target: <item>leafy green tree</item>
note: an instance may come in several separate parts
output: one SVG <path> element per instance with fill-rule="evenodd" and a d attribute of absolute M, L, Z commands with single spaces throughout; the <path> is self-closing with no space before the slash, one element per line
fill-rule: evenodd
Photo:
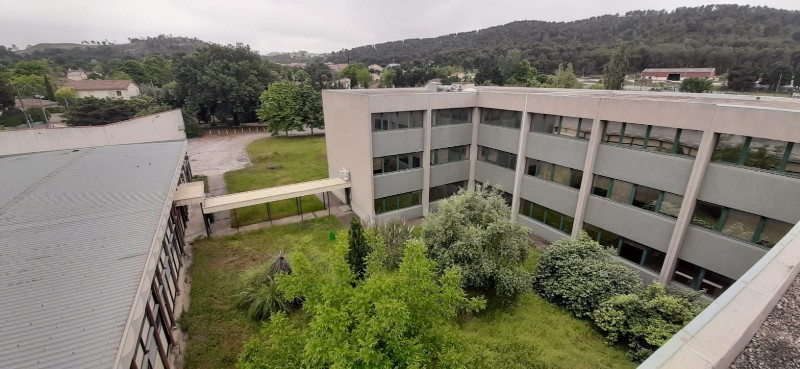
<path fill-rule="evenodd" d="M 572 63 L 568 63 L 565 69 L 562 64 L 559 64 L 558 68 L 554 76 L 553 81 L 553 87 L 562 88 L 577 88 L 581 86 L 581 85 L 576 76 L 574 70 Z"/>
<path fill-rule="evenodd" d="M 342 69 L 339 73 L 340 78 L 343 77 L 349 78 L 351 82 L 351 88 L 359 86 L 368 86 L 371 81 L 371 77 L 368 69 L 366 65 L 362 63 L 353 63 Z"/>
<path fill-rule="evenodd" d="M 464 274 L 465 287 L 471 290 L 486 293 L 497 297 L 501 303 L 512 303 L 523 293 L 530 289 L 531 276 L 523 265 L 529 254 L 531 246 L 528 229 L 511 220 L 509 207 L 505 203 L 499 190 L 488 187 L 478 186 L 474 189 L 462 190 L 457 194 L 439 202 L 437 211 L 427 216 L 422 224 L 422 237 L 429 250 L 430 257 L 438 262 L 440 271 L 456 266 L 460 267 Z"/>
<path fill-rule="evenodd" d="M 298 93 L 300 101 L 301 99 L 300 116 L 301 120 L 305 126 L 309 127 L 313 136 L 314 133 L 314 129 L 320 129 L 324 128 L 324 122 L 322 100 L 321 92 L 317 91 L 311 85 L 300 85 Z"/>
<path fill-rule="evenodd" d="M 201 137 L 203 134 L 202 128 L 200 126 L 196 115 L 182 109 L 182 113 L 184 124 L 184 130 L 186 134 L 187 138 Z"/>
<path fill-rule="evenodd" d="M 210 120 L 215 116 L 224 118 L 231 117 L 235 123 L 254 120 L 259 98 L 270 82 L 277 80 L 276 66 L 263 60 L 259 54 L 243 44 L 225 46 L 210 44 L 189 55 L 176 55 L 173 59 L 173 69 L 176 81 L 175 96 L 181 107 L 187 107 L 191 111 L 196 112 L 201 120 Z"/>
<path fill-rule="evenodd" d="M 621 90 L 623 87 L 629 66 L 627 51 L 625 46 L 617 47 L 612 54 L 609 63 L 604 68 L 604 79 L 603 81 L 605 89 L 610 90 Z"/>
<path fill-rule="evenodd" d="M 260 120 L 267 123 L 268 128 L 273 135 L 282 131 L 286 132 L 287 136 L 289 131 L 294 130 L 303 131 L 303 124 L 301 110 L 303 105 L 299 86 L 287 81 L 281 81 L 270 84 L 268 88 L 261 95 L 261 106 L 257 111 L 257 115 Z"/>
<path fill-rule="evenodd" d="M 318 90 L 328 87 L 333 80 L 331 71 L 329 67 L 320 60 L 316 60 L 306 65 L 305 69 L 309 76 L 311 81 L 311 86 Z"/>
<path fill-rule="evenodd" d="M 159 55 L 151 55 L 141 59 L 141 67 L 146 77 L 145 81 L 161 87 L 173 80 L 172 65 L 171 60 Z"/>
<path fill-rule="evenodd" d="M 15 94 L 5 79 L 0 75 L 0 111 L 6 110 L 15 106 Z"/>
<path fill-rule="evenodd" d="M 135 83 L 142 84 L 150 81 L 140 61 L 134 60 L 128 60 L 117 66 L 112 74 L 113 78 L 109 79 L 132 79 Z M 129 77 L 127 78 L 122 77 L 123 74 Z"/>
<path fill-rule="evenodd" d="M 23 97 L 42 96 L 46 90 L 44 77 L 40 75 L 19 75 L 11 78 L 9 84 L 13 91 L 18 92 Z"/>
<path fill-rule="evenodd" d="M 240 309 L 245 310 L 249 318 L 258 321 L 265 320 L 274 314 L 281 312 L 287 312 L 291 310 L 293 306 L 292 301 L 286 299 L 279 288 L 277 278 L 280 273 L 291 274 L 292 270 L 291 266 L 282 254 L 270 265 L 263 265 L 247 272 L 243 276 L 243 283 L 239 290 L 234 297 L 236 306 Z"/>
<path fill-rule="evenodd" d="M 363 227 L 360 220 L 357 217 L 353 216 L 350 223 L 350 227 L 348 235 L 349 245 L 349 252 L 347 258 L 348 263 L 356 279 L 363 279 L 366 271 L 366 259 L 371 250 L 365 236 Z"/>
<path fill-rule="evenodd" d="M 369 88 L 373 80 L 372 77 L 371 73 L 369 73 L 369 70 L 365 69 L 359 69 L 356 74 L 357 80 L 358 80 L 358 84 L 363 88 Z"/>
<path fill-rule="evenodd" d="M 712 86 L 713 80 L 706 78 L 685 78 L 681 83 L 679 90 L 683 92 L 689 92 L 698 93 L 709 92 L 712 90 Z"/>
<path fill-rule="evenodd" d="M 384 69 L 381 73 L 380 80 L 380 87 L 389 88 L 394 87 L 393 81 L 394 79 L 397 74 L 396 70 L 392 68 L 386 68 L 388 69 Z"/>
<path fill-rule="evenodd" d="M 47 100 L 54 101 L 56 99 L 53 87 L 53 85 L 49 80 L 49 79 L 46 74 L 42 77 L 44 78 L 45 92 L 45 96 Z"/>
<path fill-rule="evenodd" d="M 133 77 L 129 75 L 129 74 L 125 72 L 120 70 L 115 70 L 117 71 L 113 71 L 110 75 L 108 75 L 106 79 L 111 80 L 133 80 Z"/>
<path fill-rule="evenodd" d="M 374 225 L 367 230 L 365 235 L 372 250 L 368 258 L 371 262 L 379 263 L 388 270 L 394 270 L 398 268 L 401 262 L 406 242 L 414 237 L 414 227 L 405 222 L 398 221 Z"/>
<path fill-rule="evenodd" d="M 64 116 L 68 124 L 72 126 L 86 126 L 103 125 L 126 120 L 133 118 L 141 108 L 138 104 L 133 103 L 128 100 L 116 99 L 109 98 L 101 99 L 93 97 L 85 97 L 87 98 L 77 99 Z"/>
<path fill-rule="evenodd" d="M 536 292 L 548 301 L 561 305 L 577 317 L 587 317 L 605 301 L 613 296 L 638 292 L 643 288 L 641 280 L 633 270 L 614 260 L 614 255 L 589 237 L 584 231 L 576 239 L 563 239 L 554 243 L 539 257 L 533 280 L 533 287 Z"/>
<path fill-rule="evenodd" d="M 516 73 L 522 62 L 522 52 L 518 49 L 511 49 L 506 52 L 505 56 L 501 57 L 498 62 L 498 67 L 504 79 L 506 80 L 510 79 L 512 75 Z"/>
<path fill-rule="evenodd" d="M 507 85 L 532 87 L 540 85 L 537 79 L 538 73 L 536 68 L 531 66 L 530 61 L 526 60 L 523 60 L 506 81 Z"/>
<path fill-rule="evenodd" d="M 632 361 L 642 361 L 648 357 L 703 310 L 704 305 L 698 302 L 699 293 L 687 294 L 669 294 L 664 286 L 654 282 L 646 288 L 634 293 L 614 296 L 604 302 L 591 314 L 595 325 L 603 331 L 609 344 L 627 343 L 629 349 L 627 354 Z"/>
<path fill-rule="evenodd" d="M 326 261 L 308 257 L 303 246 L 295 256 L 293 274 L 279 277 L 278 281 L 287 297 L 303 299 L 303 309 L 311 319 L 304 330 L 293 324 L 282 314 L 275 314 L 259 334 L 246 343 L 236 366 L 243 369 L 295 368 L 464 368 L 466 346 L 454 331 L 454 320 L 459 311 L 476 311 L 485 307 L 485 300 L 467 298 L 461 286 L 461 276 L 457 268 L 448 269 L 437 279 L 436 262 L 427 258 L 424 244 L 417 240 L 409 241 L 405 247 L 403 260 L 397 271 L 387 271 L 378 264 L 369 266 L 369 272 L 363 281 L 357 282 L 346 260 L 348 253 L 348 241 L 340 239 Z"/>
<path fill-rule="evenodd" d="M 783 63 L 776 63 L 771 66 L 763 76 L 761 84 L 769 85 L 770 89 L 774 92 L 780 86 L 789 85 L 792 81 L 793 73 L 791 67 Z"/>
<path fill-rule="evenodd" d="M 755 68 L 743 66 L 738 66 L 731 69 L 728 73 L 727 80 L 729 89 L 735 91 L 747 91 L 752 90 L 758 80 L 758 73 Z"/>
<path fill-rule="evenodd" d="M 25 60 L 17 62 L 14 66 L 10 68 L 10 72 L 11 76 L 39 76 L 52 75 L 52 73 L 48 60 L 44 59 L 40 59 L 36 60 Z"/>

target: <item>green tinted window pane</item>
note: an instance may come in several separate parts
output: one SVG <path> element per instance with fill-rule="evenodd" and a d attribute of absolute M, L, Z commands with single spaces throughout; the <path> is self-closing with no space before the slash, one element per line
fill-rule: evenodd
<path fill-rule="evenodd" d="M 695 285 L 698 277 L 699 277 L 701 268 L 693 264 L 680 259 L 679 258 L 673 277 L 673 281 L 682 284 L 691 288 L 695 290 Z"/>
<path fill-rule="evenodd" d="M 398 196 L 392 196 L 384 198 L 384 208 L 386 212 L 392 211 L 398 209 Z"/>
<path fill-rule="evenodd" d="M 565 167 L 556 165 L 554 171 L 553 182 L 567 186 L 569 186 L 571 181 L 571 175 L 570 168 Z"/>
<path fill-rule="evenodd" d="M 637 186 L 636 191 L 634 196 L 633 205 L 640 208 L 650 211 L 655 211 L 660 191 L 649 187 L 641 186 Z"/>
<path fill-rule="evenodd" d="M 400 209 L 410 207 L 412 204 L 412 198 L 411 193 L 406 193 L 398 195 L 397 196 L 399 200 L 399 207 Z"/>
<path fill-rule="evenodd" d="M 612 249 L 616 250 L 618 246 L 618 243 L 621 237 L 614 233 L 607 230 L 602 230 L 599 243 L 604 246 Z"/>
<path fill-rule="evenodd" d="M 766 247 L 772 247 L 778 242 L 790 231 L 793 226 L 792 224 L 779 221 L 767 218 L 765 222 L 764 229 L 762 230 L 758 244 Z"/>
<path fill-rule="evenodd" d="M 665 258 L 665 253 L 654 249 L 650 248 L 645 258 L 644 264 L 642 266 L 648 269 L 656 272 L 660 272 L 664 262 Z"/>
<path fill-rule="evenodd" d="M 570 181 L 569 186 L 580 190 L 582 178 L 583 172 L 579 170 L 573 169 L 572 168 L 572 172 Z"/>
<path fill-rule="evenodd" d="M 555 211 L 547 209 L 547 216 L 545 222 L 548 225 L 556 229 L 560 229 L 562 215 L 559 213 Z"/>
<path fill-rule="evenodd" d="M 632 241 L 625 239 L 627 240 L 623 240 L 621 248 L 619 250 L 619 256 L 622 258 L 632 262 L 639 265 L 644 254 L 644 247 Z"/>
<path fill-rule="evenodd" d="M 521 202 L 520 214 L 530 217 L 531 212 L 532 208 L 532 203 L 526 200 L 522 199 Z"/>
<path fill-rule="evenodd" d="M 602 197 L 608 197 L 608 190 L 611 182 L 610 178 L 598 175 L 595 175 L 594 177 L 592 193 L 595 195 Z"/>
<path fill-rule="evenodd" d="M 750 143 L 748 152 L 743 165 L 768 170 L 778 170 L 786 148 L 786 142 L 759 138 L 752 138 Z"/>
<path fill-rule="evenodd" d="M 589 236 L 591 238 L 596 241 L 597 241 L 600 234 L 599 233 L 599 228 L 595 226 L 588 223 L 584 223 L 584 229 L 583 229 Z"/>
<path fill-rule="evenodd" d="M 536 204 L 532 204 L 532 218 L 541 222 L 544 222 L 544 218 L 546 209 L 540 205 Z"/>
<path fill-rule="evenodd" d="M 720 134 L 712 155 L 711 161 L 718 161 L 736 164 L 738 164 L 742 151 L 745 140 L 745 137 L 740 135 L 724 134 Z"/>
<path fill-rule="evenodd" d="M 665 192 L 660 207 L 659 212 L 666 215 L 677 218 L 680 211 L 683 198 L 681 195 L 672 194 L 672 193 Z"/>
<path fill-rule="evenodd" d="M 374 206 L 376 214 L 379 214 L 384 212 L 385 210 L 383 204 L 383 199 L 375 199 L 374 202 Z"/>
<path fill-rule="evenodd" d="M 618 180 L 614 180 L 612 187 L 612 191 L 610 197 L 613 200 L 624 203 L 630 203 L 631 195 L 633 188 L 633 184 L 624 181 Z"/>
<path fill-rule="evenodd" d="M 554 164 L 542 162 L 540 162 L 539 165 L 539 171 L 537 177 L 544 179 L 549 181 L 552 178 L 554 170 Z"/>
<path fill-rule="evenodd" d="M 724 225 L 722 229 L 722 233 L 744 241 L 751 242 L 758 226 L 760 216 L 753 214 L 733 209 L 729 209 L 729 211 Z"/>
<path fill-rule="evenodd" d="M 382 158 L 374 158 L 373 161 L 373 174 L 381 174 L 382 172 Z"/>
<path fill-rule="evenodd" d="M 421 203 L 421 191 L 416 191 L 411 193 L 412 203 L 412 205 L 420 205 Z"/>
<path fill-rule="evenodd" d="M 695 225 L 710 229 L 716 229 L 718 223 L 722 214 L 722 207 L 717 205 L 699 201 L 697 202 L 691 223 Z"/>
<path fill-rule="evenodd" d="M 563 225 L 561 228 L 562 231 L 566 233 L 571 234 L 573 226 L 574 220 L 575 219 L 566 215 L 563 215 Z"/>

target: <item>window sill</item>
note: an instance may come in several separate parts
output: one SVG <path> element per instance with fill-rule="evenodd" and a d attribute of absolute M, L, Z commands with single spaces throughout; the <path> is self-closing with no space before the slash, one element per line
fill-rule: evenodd
<path fill-rule="evenodd" d="M 721 161 L 711 161 L 710 164 L 718 164 L 723 166 L 748 170 L 755 172 L 776 175 L 782 177 L 798 180 L 800 180 L 800 174 L 797 174 L 789 172 L 782 172 L 760 168 L 742 165 Z"/>
<path fill-rule="evenodd" d="M 672 157 L 688 159 L 693 161 L 696 157 L 695 156 L 679 154 L 670 152 L 652 151 L 637 147 L 615 143 L 601 142 L 601 146 L 602 145 L 617 147 L 642 152 Z"/>
<path fill-rule="evenodd" d="M 479 159 L 476 161 L 484 163 L 500 168 L 514 172 L 515 172 L 515 169 L 513 169 L 488 161 Z"/>
<path fill-rule="evenodd" d="M 400 131 L 420 130 L 424 129 L 422 128 L 424 127 L 414 127 L 412 128 L 403 128 L 384 130 L 372 130 L 372 133 L 384 133 Z"/>
<path fill-rule="evenodd" d="M 552 133 L 541 132 L 535 131 L 529 131 L 529 133 L 549 137 L 555 137 L 573 140 L 577 141 L 586 142 L 588 143 L 589 139 L 583 138 L 574 137 Z"/>
<path fill-rule="evenodd" d="M 419 168 L 414 168 L 401 170 L 377 174 L 373 173 L 373 178 L 375 178 L 387 176 L 395 174 L 399 174 L 404 173 L 411 172 L 424 169 L 421 167 L 417 167 Z"/>
<path fill-rule="evenodd" d="M 521 129 L 522 128 L 516 127 L 509 127 L 500 125 L 496 125 L 482 122 L 479 123 L 482 125 L 492 127 L 501 128 L 516 131 L 520 131 Z"/>

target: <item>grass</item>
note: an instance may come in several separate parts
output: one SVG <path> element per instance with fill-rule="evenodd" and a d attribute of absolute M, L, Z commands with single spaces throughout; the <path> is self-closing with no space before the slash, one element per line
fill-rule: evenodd
<path fill-rule="evenodd" d="M 294 224 L 272 227 L 216 239 L 202 239 L 194 243 L 193 278 L 190 309 L 181 320 L 180 325 L 188 328 L 189 340 L 186 361 L 186 369 L 234 368 L 237 356 L 245 342 L 258 331 L 260 324 L 250 321 L 243 311 L 236 309 L 231 296 L 237 288 L 243 273 L 254 267 L 270 261 L 281 251 L 291 259 L 293 248 L 302 242 L 310 245 L 310 253 L 320 255 L 326 253 L 332 243 L 328 238 L 328 232 L 342 229 L 342 225 L 333 217 L 325 217 Z M 587 321 L 576 320 L 565 310 L 547 302 L 531 291 L 512 307 L 493 307 L 473 317 L 459 323 L 459 331 L 470 348 L 468 355 L 485 358 L 488 368 L 634 368 L 635 364 L 627 360 L 623 350 L 605 344 L 603 336 Z M 540 252 L 534 249 L 525 266 L 530 269 L 534 268 Z"/>
<path fill-rule="evenodd" d="M 245 313 L 234 306 L 232 295 L 239 285 L 241 276 L 244 271 L 272 260 L 281 252 L 290 257 L 295 246 L 301 243 L 310 244 L 309 252 L 322 254 L 332 244 L 327 233 L 342 229 L 340 222 L 331 216 L 293 224 L 271 227 L 225 237 L 199 240 L 193 244 L 192 284 L 190 309 L 181 317 L 180 325 L 188 331 L 189 340 L 186 356 L 186 368 L 205 369 L 234 368 L 237 356 L 245 342 L 258 331 L 260 325 L 247 318 Z"/>
<path fill-rule="evenodd" d="M 328 178 L 328 171 L 324 137 L 315 136 L 313 137 L 273 137 L 261 139 L 253 142 L 247 148 L 252 164 L 240 170 L 224 173 L 228 194 L 319 179 Z M 269 221 L 266 204 L 237 209 L 231 216 L 232 227 Z M 272 218 L 276 219 L 297 214 L 297 206 L 294 198 L 270 203 Z M 301 197 L 303 213 L 324 209 L 322 202 L 314 195 Z"/>

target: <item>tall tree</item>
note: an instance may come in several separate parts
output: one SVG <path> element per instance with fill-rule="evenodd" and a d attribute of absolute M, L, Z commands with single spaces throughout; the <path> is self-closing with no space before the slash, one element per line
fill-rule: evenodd
<path fill-rule="evenodd" d="M 320 60 L 316 60 L 306 65 L 305 69 L 309 76 L 311 80 L 311 86 L 318 90 L 328 87 L 333 80 L 331 71 L 329 67 Z"/>
<path fill-rule="evenodd" d="M 367 242 L 361 222 L 357 217 L 353 216 L 350 223 L 350 229 L 348 234 L 349 244 L 349 252 L 348 250 L 347 260 L 351 270 L 356 279 L 363 279 L 365 275 L 367 264 L 366 259 L 370 252 L 370 248 Z"/>
<path fill-rule="evenodd" d="M 175 92 L 177 100 L 190 109 L 197 112 L 200 119 L 209 120 L 214 116 L 224 118 L 230 117 L 236 123 L 256 119 L 255 113 L 261 94 L 269 83 L 278 79 L 275 65 L 263 60 L 260 55 L 248 46 L 241 44 L 227 46 L 210 44 L 189 55 L 176 55 L 173 62 L 176 85 Z"/>
<path fill-rule="evenodd" d="M 727 76 L 728 86 L 729 89 L 735 91 L 748 91 L 752 89 L 758 79 L 758 73 L 755 68 L 744 66 L 738 66 L 733 68 L 729 71 Z"/>
<path fill-rule="evenodd" d="M 260 120 L 267 123 L 267 127 L 273 135 L 283 131 L 288 135 L 288 132 L 294 130 L 303 131 L 303 123 L 301 111 L 303 106 L 301 98 L 300 87 L 288 81 L 279 81 L 271 84 L 260 96 L 261 106 L 257 111 L 257 115 Z"/>
<path fill-rule="evenodd" d="M 53 85 L 49 80 L 48 76 L 44 74 L 45 95 L 47 99 L 47 100 L 54 101 L 56 100 Z"/>
<path fill-rule="evenodd" d="M 353 63 L 342 69 L 339 73 L 340 77 L 345 77 L 350 79 L 351 83 L 351 88 L 366 84 L 367 84 L 371 81 L 371 77 L 368 69 L 366 65 L 362 63 Z"/>
<path fill-rule="evenodd" d="M 788 85 L 792 82 L 793 72 L 789 66 L 783 63 L 774 63 L 764 74 L 762 78 L 761 84 L 769 85 L 771 91 L 775 91 L 780 86 Z"/>
<path fill-rule="evenodd" d="M 575 75 L 574 70 L 572 63 L 568 63 L 565 69 L 562 64 L 559 64 L 558 68 L 554 76 L 553 81 L 553 87 L 562 88 L 576 88 L 580 87 L 580 83 Z"/>
<path fill-rule="evenodd" d="M 15 103 L 15 95 L 5 79 L 0 76 L 0 112 L 8 109 L 14 107 Z"/>
<path fill-rule="evenodd" d="M 301 108 L 300 112 L 301 120 L 305 126 L 309 127 L 313 136 L 314 129 L 320 129 L 324 128 L 323 110 L 321 93 L 308 85 L 301 85 L 299 88 L 299 97 L 301 101 Z"/>
<path fill-rule="evenodd" d="M 620 90 L 623 88 L 629 65 L 626 47 L 625 46 L 621 46 L 614 50 L 614 51 L 609 62 L 604 69 L 604 87 L 609 90 Z"/>

